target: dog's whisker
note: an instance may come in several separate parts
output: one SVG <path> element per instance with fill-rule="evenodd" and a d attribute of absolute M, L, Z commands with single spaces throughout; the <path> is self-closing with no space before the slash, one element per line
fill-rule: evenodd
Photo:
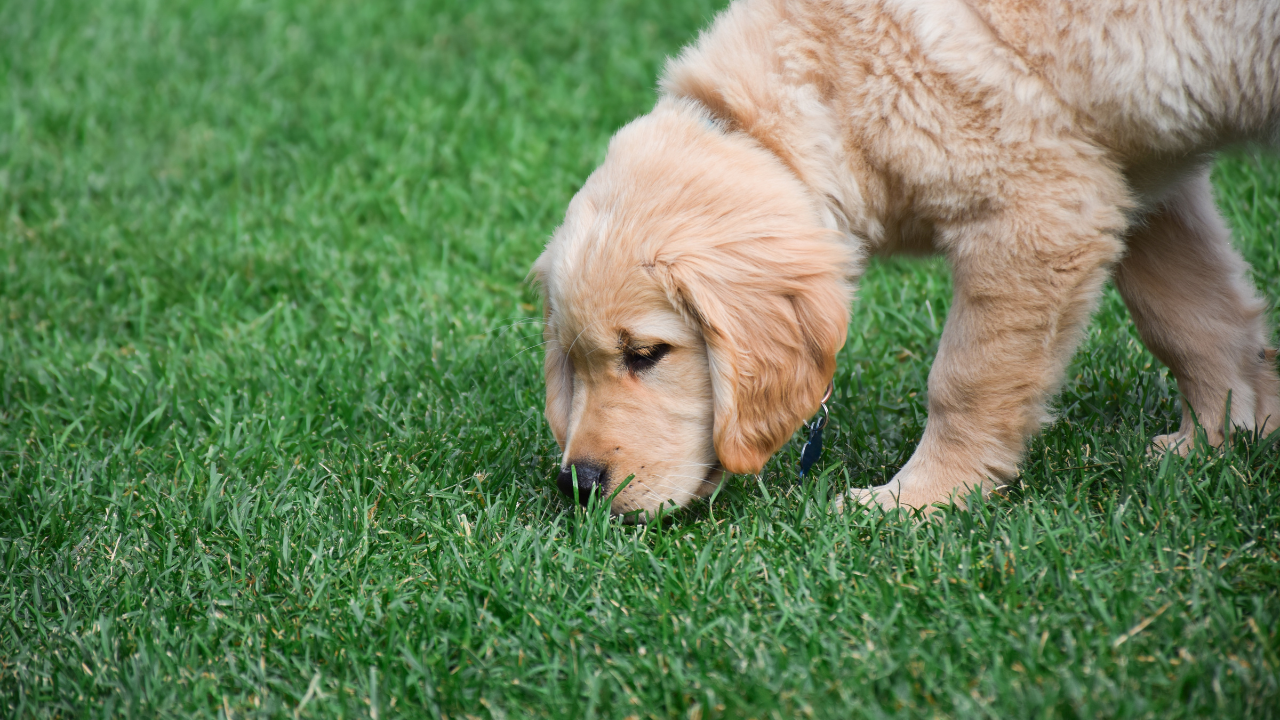
<path fill-rule="evenodd" d="M 596 321 L 591 323 L 590 323 L 583 327 L 570 345 L 565 354 L 571 353 L 577 342 L 586 331 L 597 325 L 601 321 Z"/>
<path fill-rule="evenodd" d="M 553 341 L 545 340 L 544 341 L 524 348 L 508 358 L 505 362 L 509 363 L 529 351 L 545 347 L 549 343 Z"/>
<path fill-rule="evenodd" d="M 493 333 L 500 332 L 512 328 L 524 325 L 540 324 L 543 321 L 539 318 L 527 318 L 508 324 L 492 328 L 486 332 Z"/>

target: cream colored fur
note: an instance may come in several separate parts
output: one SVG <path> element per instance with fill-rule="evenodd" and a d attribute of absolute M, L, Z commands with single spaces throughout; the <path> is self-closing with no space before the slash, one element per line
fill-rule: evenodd
<path fill-rule="evenodd" d="M 655 109 L 618 132 L 601 167 L 587 180 L 535 268 L 546 298 L 547 416 L 569 464 L 589 461 L 608 467 L 607 493 L 634 474 L 614 502 L 613 511 L 651 514 L 664 502 L 682 505 L 713 490 L 722 472 L 755 473 L 817 407 L 844 341 L 852 292 L 865 256 L 906 252 L 942 252 L 953 268 L 955 297 L 929 378 L 929 418 L 916 453 L 888 485 L 854 494 L 859 500 L 922 507 L 977 489 L 992 489 L 1014 478 L 1026 438 L 1038 430 L 1105 281 L 1112 271 L 1145 342 L 1176 376 L 1187 410 L 1181 430 L 1155 443 L 1186 451 L 1196 415 L 1213 444 L 1231 427 L 1269 432 L 1280 426 L 1280 390 L 1263 309 L 1212 201 L 1206 172 L 1213 152 L 1229 142 L 1275 141 L 1280 130 L 1280 4 L 1271 0 L 856 0 L 834 1 L 738 0 L 667 68 Z M 627 358 L 663 344 L 673 349 L 647 371 L 628 371 Z"/>

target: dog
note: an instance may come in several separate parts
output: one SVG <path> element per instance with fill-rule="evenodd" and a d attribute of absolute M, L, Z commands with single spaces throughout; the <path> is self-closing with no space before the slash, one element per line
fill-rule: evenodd
<path fill-rule="evenodd" d="M 1213 203 L 1208 177 L 1213 152 L 1227 145 L 1280 138 L 1280 2 L 1262 0 L 737 0 L 665 69 L 656 106 L 613 136 L 602 165 L 589 176 L 531 271 L 544 300 L 546 417 L 563 454 L 558 486 L 568 495 L 612 497 L 611 512 L 649 520 L 663 506 L 683 506 L 714 491 L 726 473 L 756 473 L 820 405 L 846 337 L 854 288 L 868 255 L 942 253 L 952 268 L 955 296 L 928 379 L 928 420 L 915 452 L 887 485 L 851 492 L 848 501 L 922 509 L 998 488 L 1014 478 L 1027 438 L 1038 431 L 1107 278 L 1112 275 L 1145 344 L 1176 378 L 1185 409 L 1179 431 L 1153 439 L 1154 448 L 1184 452 L 1198 436 L 1216 446 L 1233 427 L 1266 434 L 1280 427 L 1280 387 L 1262 301 Z"/>

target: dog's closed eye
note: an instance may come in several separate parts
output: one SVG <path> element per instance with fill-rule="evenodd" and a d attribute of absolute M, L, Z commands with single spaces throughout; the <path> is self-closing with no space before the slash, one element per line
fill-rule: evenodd
<path fill-rule="evenodd" d="M 628 347 L 624 349 L 623 354 L 624 362 L 629 372 L 633 374 L 637 374 L 648 370 L 658 363 L 673 348 L 668 344 L 663 343 L 645 347 Z"/>

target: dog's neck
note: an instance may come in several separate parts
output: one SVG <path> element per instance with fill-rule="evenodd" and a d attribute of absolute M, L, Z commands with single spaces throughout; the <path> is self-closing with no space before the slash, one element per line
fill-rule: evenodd
<path fill-rule="evenodd" d="M 863 246 L 863 253 L 882 244 L 885 229 L 866 201 L 863 189 L 870 179 L 848 172 L 849 162 L 848 154 L 841 146 L 838 132 L 826 109 L 813 105 L 807 108 L 810 112 L 804 116 L 791 115 L 786 133 L 763 133 L 759 127 L 746 127 L 736 118 L 721 114 L 720 110 L 696 98 L 689 98 L 699 103 L 714 120 L 705 122 L 707 132 L 736 134 L 740 133 L 751 142 L 770 151 L 813 192 L 815 205 L 825 226 L 843 233 L 854 243 Z"/>
<path fill-rule="evenodd" d="M 741 3 L 730 8 L 713 29 L 669 65 L 661 84 L 665 96 L 691 100 L 702 106 L 715 123 L 708 123 L 708 132 L 742 133 L 772 153 L 810 189 L 825 226 L 843 233 L 863 256 L 879 251 L 888 242 L 896 245 L 897 230 L 894 209 L 890 207 L 888 183 L 865 159 L 852 153 L 840 112 L 823 95 L 824 80 L 804 73 L 780 72 L 773 65 L 783 53 L 782 47 L 795 40 L 790 33 L 777 31 L 784 25 L 780 3 Z M 778 47 L 732 45 L 721 40 L 741 35 L 743 25 L 752 27 L 754 40 Z"/>
<path fill-rule="evenodd" d="M 841 144 L 835 125 L 826 108 L 810 105 L 808 114 L 803 116 L 792 115 L 788 118 L 790 126 L 785 133 L 763 133 L 759 127 L 747 128 L 736 118 L 696 98 L 685 98 L 693 100 L 703 107 L 710 119 L 703 122 L 707 132 L 742 136 L 744 140 L 769 151 L 812 192 L 814 205 L 824 226 L 842 233 L 858 248 L 860 256 L 876 250 L 883 242 L 885 235 L 884 224 L 867 201 L 863 188 L 870 184 L 879 184 L 869 173 L 849 173 L 850 159 Z M 775 131 L 780 128 L 771 123 Z"/>

